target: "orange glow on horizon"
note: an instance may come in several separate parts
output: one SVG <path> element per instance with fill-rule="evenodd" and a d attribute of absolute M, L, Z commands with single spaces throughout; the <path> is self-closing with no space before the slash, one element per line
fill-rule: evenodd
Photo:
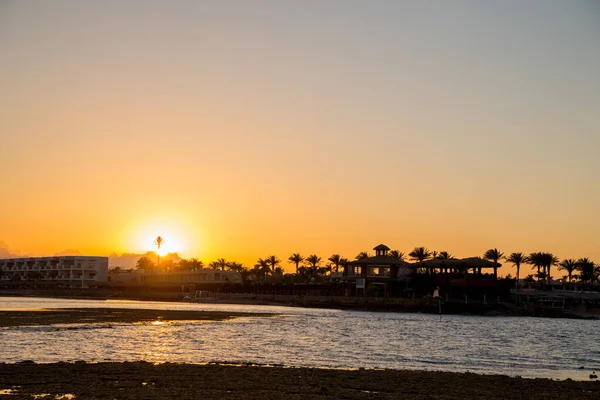
<path fill-rule="evenodd" d="M 197 237 L 190 227 L 186 226 L 178 220 L 166 218 L 153 218 L 137 223 L 132 223 L 130 229 L 125 235 L 124 246 L 128 252 L 144 253 L 150 251 L 155 252 L 162 256 L 171 253 L 177 253 L 182 257 L 186 257 L 195 256 L 198 251 L 198 241 L 194 239 Z M 159 235 L 163 240 L 159 249 L 156 243 L 156 240 Z"/>

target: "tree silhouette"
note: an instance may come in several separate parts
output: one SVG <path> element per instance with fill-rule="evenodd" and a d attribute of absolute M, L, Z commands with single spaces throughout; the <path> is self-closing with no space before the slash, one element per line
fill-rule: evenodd
<path fill-rule="evenodd" d="M 335 272 L 338 273 L 339 271 L 339 265 L 341 264 L 342 258 L 339 254 L 333 254 L 332 256 L 328 258 L 328 262 L 329 260 L 335 267 Z"/>
<path fill-rule="evenodd" d="M 372 256 L 367 252 L 359 252 L 355 258 L 357 260 L 363 260 L 367 258 L 369 258 Z"/>
<path fill-rule="evenodd" d="M 294 253 L 288 258 L 288 262 L 296 264 L 295 265 L 295 273 L 298 274 L 299 265 L 303 260 L 304 262 L 304 257 L 302 256 L 298 253 Z"/>
<path fill-rule="evenodd" d="M 587 258 L 581 258 L 577 260 L 577 270 L 580 272 L 579 277 L 582 282 L 588 281 L 593 284 L 593 283 L 596 278 L 596 267 L 595 263 L 586 257 Z"/>
<path fill-rule="evenodd" d="M 269 274 L 270 272 L 270 266 L 266 259 L 259 258 L 252 271 L 254 273 L 258 280 L 263 280 L 264 276 Z"/>
<path fill-rule="evenodd" d="M 200 260 L 196 258 L 192 258 L 188 261 L 189 263 L 189 267 L 191 271 L 195 271 L 200 270 L 204 268 L 204 263 Z"/>
<path fill-rule="evenodd" d="M 534 252 L 529 254 L 529 264 L 532 265 L 532 268 L 536 268 L 537 272 L 536 277 L 539 279 L 542 275 L 541 271 L 540 270 L 543 265 L 544 260 L 543 259 L 543 253 L 539 252 Z"/>
<path fill-rule="evenodd" d="M 164 243 L 164 239 L 160 236 L 159 236 L 155 239 L 154 243 L 157 247 L 157 270 L 160 266 L 160 248 Z"/>
<path fill-rule="evenodd" d="M 136 264 L 136 268 L 139 269 L 143 269 L 147 272 L 148 272 L 154 267 L 154 263 L 153 262 L 150 258 L 146 256 L 141 256 L 143 257 L 139 258 Z"/>
<path fill-rule="evenodd" d="M 421 246 L 422 247 L 415 247 L 408 255 L 413 261 L 422 262 L 430 258 L 432 253 L 427 249 L 426 248 Z"/>
<path fill-rule="evenodd" d="M 439 259 L 445 260 L 453 258 L 453 256 L 446 251 L 440 251 L 437 257 Z"/>
<path fill-rule="evenodd" d="M 551 253 L 541 253 L 541 257 L 542 265 L 544 269 L 544 275 L 547 279 L 549 285 L 551 278 L 551 267 L 558 264 L 560 260 Z"/>
<path fill-rule="evenodd" d="M 236 262 L 229 262 L 227 266 L 231 271 L 234 271 L 240 273 L 244 270 L 244 267 L 242 263 Z"/>
<path fill-rule="evenodd" d="M 529 263 L 529 257 L 520 252 L 515 252 L 510 254 L 506 261 L 511 263 L 515 266 L 517 270 L 516 277 L 516 289 L 518 290 L 520 272 L 520 268 L 521 264 L 525 264 Z"/>
<path fill-rule="evenodd" d="M 267 262 L 270 266 L 270 271 L 272 275 L 274 275 L 276 267 L 280 264 L 281 260 L 276 257 L 277 256 L 272 255 L 270 256 L 268 256 L 266 260 Z"/>
<path fill-rule="evenodd" d="M 573 259 L 566 259 L 562 261 L 561 261 L 558 267 L 558 270 L 562 270 L 567 272 L 568 276 L 568 280 L 571 284 L 572 280 L 573 272 L 577 270 L 577 260 Z"/>
<path fill-rule="evenodd" d="M 215 269 L 226 270 L 224 269 L 228 266 L 228 262 L 226 259 L 222 258 L 218 258 L 217 260 L 210 263 L 209 266 L 210 268 Z"/>
<path fill-rule="evenodd" d="M 391 250 L 389 253 L 390 256 L 401 261 L 404 261 L 405 257 L 405 254 L 402 252 L 398 250 Z"/>
<path fill-rule="evenodd" d="M 305 261 L 309 263 L 308 271 L 309 275 L 315 278 L 317 278 L 320 271 L 320 264 L 322 260 L 321 257 L 318 256 L 314 254 L 307 257 L 306 257 Z"/>
<path fill-rule="evenodd" d="M 496 264 L 498 264 L 498 261 L 504 258 L 504 253 L 495 248 L 487 250 L 484 254 L 482 258 L 492 261 Z M 498 266 L 494 264 L 494 277 L 497 278 L 497 270 Z"/>

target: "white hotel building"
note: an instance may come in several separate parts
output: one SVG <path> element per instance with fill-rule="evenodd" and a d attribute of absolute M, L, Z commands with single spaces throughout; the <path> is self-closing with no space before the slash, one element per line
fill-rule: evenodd
<path fill-rule="evenodd" d="M 14 285 L 26 281 L 31 282 L 68 285 L 73 288 L 86 288 L 108 282 L 108 257 L 84 256 L 61 256 L 59 257 L 44 257 L 0 259 L 0 285 L 10 283 Z"/>

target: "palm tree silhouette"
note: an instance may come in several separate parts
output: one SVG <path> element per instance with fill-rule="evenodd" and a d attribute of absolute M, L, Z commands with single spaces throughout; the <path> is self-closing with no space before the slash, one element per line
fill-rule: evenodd
<path fill-rule="evenodd" d="M 276 256 L 272 255 L 268 257 L 267 257 L 266 261 L 270 266 L 270 270 L 272 275 L 274 275 L 276 267 L 280 264 L 281 260 L 279 260 Z"/>
<path fill-rule="evenodd" d="M 515 252 L 510 254 L 506 261 L 511 263 L 515 266 L 516 266 L 517 271 L 516 276 L 516 289 L 518 290 L 519 281 L 520 269 L 521 264 L 526 264 L 530 262 L 529 257 L 520 252 Z M 518 296 L 517 294 L 517 298 L 518 300 Z"/>
<path fill-rule="evenodd" d="M 194 271 L 203 269 L 204 267 L 204 263 L 196 258 L 191 258 L 188 263 L 189 263 L 189 266 L 190 270 Z"/>
<path fill-rule="evenodd" d="M 159 236 L 155 239 L 154 243 L 157 247 L 157 269 L 159 268 L 160 264 L 160 248 L 164 243 L 164 239 L 160 236 Z"/>
<path fill-rule="evenodd" d="M 453 256 L 446 251 L 440 251 L 437 257 L 439 259 L 445 260 L 453 258 Z"/>
<path fill-rule="evenodd" d="M 390 256 L 399 260 L 404 261 L 405 255 L 404 253 L 398 250 L 391 250 L 389 253 Z"/>
<path fill-rule="evenodd" d="M 244 267 L 242 263 L 236 262 L 232 261 L 234 262 L 228 262 L 227 267 L 232 271 L 238 272 L 241 273 L 244 269 Z"/>
<path fill-rule="evenodd" d="M 580 279 L 582 282 L 589 281 L 593 284 L 593 283 L 596 278 L 596 266 L 594 262 L 589 259 L 590 258 L 584 257 L 586 258 L 581 258 L 577 260 L 577 269 L 580 273 Z"/>
<path fill-rule="evenodd" d="M 426 248 L 422 246 L 420 247 L 415 247 L 408 255 L 412 261 L 414 261 L 420 263 L 430 258 L 431 258 L 432 253 Z M 429 268 L 426 267 L 424 268 L 427 274 L 429 274 Z"/>
<path fill-rule="evenodd" d="M 304 260 L 309 263 L 309 267 L 308 269 L 311 276 L 316 278 L 319 272 L 319 266 L 321 262 L 322 258 L 318 256 L 314 254 L 309 256 Z"/>
<path fill-rule="evenodd" d="M 328 262 L 329 260 L 335 267 L 335 272 L 338 273 L 339 271 L 339 265 L 341 264 L 342 258 L 339 254 L 333 254 L 332 256 L 328 258 Z"/>
<path fill-rule="evenodd" d="M 139 269 L 143 269 L 147 271 L 151 269 L 155 266 L 153 262 L 150 258 L 146 256 L 142 256 L 137 260 L 136 264 L 136 268 Z"/>
<path fill-rule="evenodd" d="M 573 259 L 564 259 L 566 260 L 561 261 L 558 267 L 558 270 L 563 270 L 567 272 L 568 274 L 568 280 L 570 284 L 572 281 L 573 272 L 577 270 L 577 260 Z"/>
<path fill-rule="evenodd" d="M 408 255 L 413 261 L 422 262 L 430 258 L 431 258 L 432 253 L 426 248 L 422 246 L 420 247 L 415 247 Z"/>
<path fill-rule="evenodd" d="M 214 265 L 216 268 L 217 269 L 225 270 L 226 267 L 228 267 L 229 263 L 226 259 L 222 258 L 218 258 L 214 263 Z"/>
<path fill-rule="evenodd" d="M 270 268 L 269 263 L 266 259 L 259 258 L 257 262 L 258 263 L 254 265 L 255 270 L 260 274 L 263 275 L 267 275 L 271 272 Z"/>
<path fill-rule="evenodd" d="M 529 262 L 532 266 L 532 268 L 536 268 L 537 272 L 536 277 L 538 278 L 538 282 L 540 281 L 539 280 L 542 275 L 540 269 L 543 265 L 544 260 L 543 259 L 543 253 L 539 252 L 534 252 L 529 254 Z"/>
<path fill-rule="evenodd" d="M 497 265 L 498 261 L 504 258 L 504 253 L 499 251 L 495 248 L 491 249 L 490 249 L 485 252 L 483 258 L 492 261 Z M 494 264 L 494 277 L 497 278 L 497 270 L 498 266 Z"/>
<path fill-rule="evenodd" d="M 551 276 L 551 267 L 558 264 L 560 260 L 555 256 L 551 253 L 542 253 L 542 265 L 544 268 L 544 274 L 548 280 L 548 284 L 550 284 Z"/>
<path fill-rule="evenodd" d="M 296 272 L 297 275 L 298 273 L 299 265 L 303 260 L 304 262 L 304 257 L 303 257 L 298 253 L 294 253 L 288 258 L 288 262 L 293 263 L 295 264 Z"/>
<path fill-rule="evenodd" d="M 368 258 L 372 257 L 371 256 L 368 252 L 359 252 L 355 258 L 357 260 L 362 260 Z"/>

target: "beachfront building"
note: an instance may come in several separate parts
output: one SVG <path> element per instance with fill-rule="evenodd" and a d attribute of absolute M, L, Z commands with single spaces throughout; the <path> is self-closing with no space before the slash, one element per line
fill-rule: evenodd
<path fill-rule="evenodd" d="M 73 288 L 87 288 L 107 283 L 108 271 L 108 257 L 86 256 L 61 256 L 59 257 L 41 257 L 0 259 L 0 286 L 14 286 L 36 284 L 60 285 Z"/>
<path fill-rule="evenodd" d="M 155 286 L 167 286 L 175 284 L 179 285 L 202 284 L 242 283 L 242 279 L 240 273 L 234 271 L 230 271 L 210 269 L 199 269 L 201 270 L 187 271 L 150 272 L 142 274 L 141 280 L 143 284 Z"/>
<path fill-rule="evenodd" d="M 478 257 L 473 257 L 461 259 L 442 259 L 436 258 L 421 262 L 409 263 L 389 255 L 389 247 L 382 244 L 375 247 L 375 256 L 349 262 L 344 267 L 343 274 L 341 279 L 345 284 L 345 293 L 349 296 L 384 296 L 395 295 L 406 290 L 412 290 L 409 286 L 409 281 L 413 282 L 415 287 L 424 287 L 433 291 L 437 286 L 444 288 L 446 293 L 454 294 L 460 292 L 466 292 L 467 287 L 472 293 L 475 288 L 483 293 L 496 294 L 497 280 L 495 272 L 501 265 Z"/>
<path fill-rule="evenodd" d="M 375 252 L 375 256 L 349 262 L 344 265 L 342 279 L 347 285 L 347 294 L 349 295 L 362 293 L 364 295 L 368 287 L 386 296 L 389 294 L 390 284 L 409 277 L 412 272 L 412 265 L 404 261 L 389 255 L 390 248 L 382 244 L 374 247 Z"/>

